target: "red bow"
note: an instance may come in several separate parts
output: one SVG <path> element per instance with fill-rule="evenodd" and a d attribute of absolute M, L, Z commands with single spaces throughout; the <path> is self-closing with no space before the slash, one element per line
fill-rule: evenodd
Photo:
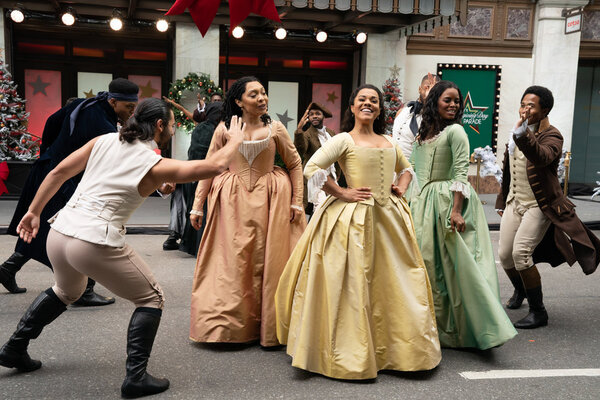
<path fill-rule="evenodd" d="M 187 7 L 195 23 L 204 37 L 210 26 L 216 14 L 220 4 L 221 0 L 177 0 L 165 15 L 175 15 L 184 13 Z M 248 17 L 250 13 L 257 14 L 274 21 L 281 22 L 273 0 L 229 0 L 230 22 L 231 27 L 237 26 Z"/>

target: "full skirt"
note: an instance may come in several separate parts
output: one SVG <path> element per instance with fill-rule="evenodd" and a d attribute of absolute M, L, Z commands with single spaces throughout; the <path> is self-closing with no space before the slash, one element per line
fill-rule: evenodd
<path fill-rule="evenodd" d="M 287 343 L 287 353 L 293 357 L 292 366 L 340 379 L 371 379 L 377 377 L 377 370 L 388 369 L 406 371 L 429 370 L 439 364 L 441 357 L 432 298 L 427 273 L 416 242 L 409 209 L 405 201 L 392 196 L 383 206 L 371 200 L 371 204 L 346 202 L 329 197 L 315 213 L 289 260 L 280 281 L 276 296 L 278 324 L 277 331 L 280 342 Z"/>
<path fill-rule="evenodd" d="M 279 166 L 272 171 L 259 178 L 251 192 L 237 175 L 227 171 L 214 179 L 208 198 L 208 215 L 198 254 L 192 293 L 190 339 L 200 342 L 220 342 L 243 343 L 260 339 L 261 346 L 279 345 L 276 335 L 276 324 L 274 298 L 279 279 L 287 260 L 306 225 L 304 214 L 298 222 L 290 223 L 290 208 L 292 192 L 289 176 Z"/>
<path fill-rule="evenodd" d="M 487 221 L 480 201 L 472 186 L 469 199 L 464 200 L 462 213 L 466 226 L 465 231 L 460 233 L 452 232 L 450 228 L 450 215 L 453 203 L 453 194 L 450 190 L 450 181 L 436 181 L 425 186 L 422 191 L 411 203 L 411 209 L 414 220 L 417 239 L 426 265 L 432 287 L 439 334 L 442 347 L 461 347 L 486 349 L 498 346 L 513 338 L 517 333 L 501 305 L 497 272 Z"/>

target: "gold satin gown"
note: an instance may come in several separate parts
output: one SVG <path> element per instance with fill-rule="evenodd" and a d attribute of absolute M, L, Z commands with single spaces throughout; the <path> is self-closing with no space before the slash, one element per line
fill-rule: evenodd
<path fill-rule="evenodd" d="M 387 369 L 405 371 L 430 370 L 439 364 L 441 355 L 432 296 L 426 269 L 416 241 L 411 215 L 407 203 L 390 192 L 395 172 L 400 172 L 410 166 L 397 144 L 389 148 L 368 148 L 355 145 L 349 133 L 340 133 L 328 141 L 309 161 L 304 171 L 307 179 L 338 160 L 350 187 L 370 187 L 374 196 L 367 201 L 349 203 L 330 196 L 314 215 L 287 263 L 276 294 L 278 341 L 287 344 L 287 353 L 293 357 L 292 366 L 340 379 L 375 379 L 378 370 Z"/>
<path fill-rule="evenodd" d="M 259 339 L 262 346 L 279 345 L 276 335 L 276 325 L 274 296 L 281 273 L 294 247 L 306 225 L 306 219 L 303 213 L 296 222 L 290 223 L 290 205 L 303 206 L 303 181 L 301 160 L 284 126 L 278 122 L 273 122 L 268 137 L 262 140 L 245 141 L 227 170 L 213 179 L 199 182 L 193 209 L 202 209 L 199 205 L 207 196 L 208 216 L 198 254 L 192 293 L 190 339 L 199 342 L 219 342 L 242 343 Z M 215 131 L 207 157 L 226 144 L 225 127 L 222 123 Z M 290 174 L 273 164 L 276 150 L 281 156 Z"/>

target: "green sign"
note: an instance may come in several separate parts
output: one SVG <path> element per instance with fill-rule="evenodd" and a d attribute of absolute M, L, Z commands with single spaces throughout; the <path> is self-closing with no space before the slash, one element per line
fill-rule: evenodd
<path fill-rule="evenodd" d="M 497 119 L 498 111 L 497 106 L 500 83 L 499 77 L 501 67 L 493 65 L 472 65 L 438 64 L 438 74 L 442 79 L 454 82 L 459 88 L 462 94 L 464 102 L 464 110 L 462 124 L 469 138 L 471 152 L 478 147 L 490 146 L 496 151 L 497 131 Z"/>

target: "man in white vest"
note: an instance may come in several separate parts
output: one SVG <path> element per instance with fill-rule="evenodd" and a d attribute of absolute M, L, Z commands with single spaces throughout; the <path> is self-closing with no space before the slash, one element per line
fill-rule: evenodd
<path fill-rule="evenodd" d="M 426 98 L 431 88 L 440 80 L 438 76 L 429 73 L 424 76 L 418 89 L 419 95 L 419 100 L 408 102 L 404 107 L 400 109 L 396 115 L 393 126 L 392 136 L 400 146 L 407 160 L 412 152 L 412 147 L 418 133 L 422 118 L 421 113 Z"/>

